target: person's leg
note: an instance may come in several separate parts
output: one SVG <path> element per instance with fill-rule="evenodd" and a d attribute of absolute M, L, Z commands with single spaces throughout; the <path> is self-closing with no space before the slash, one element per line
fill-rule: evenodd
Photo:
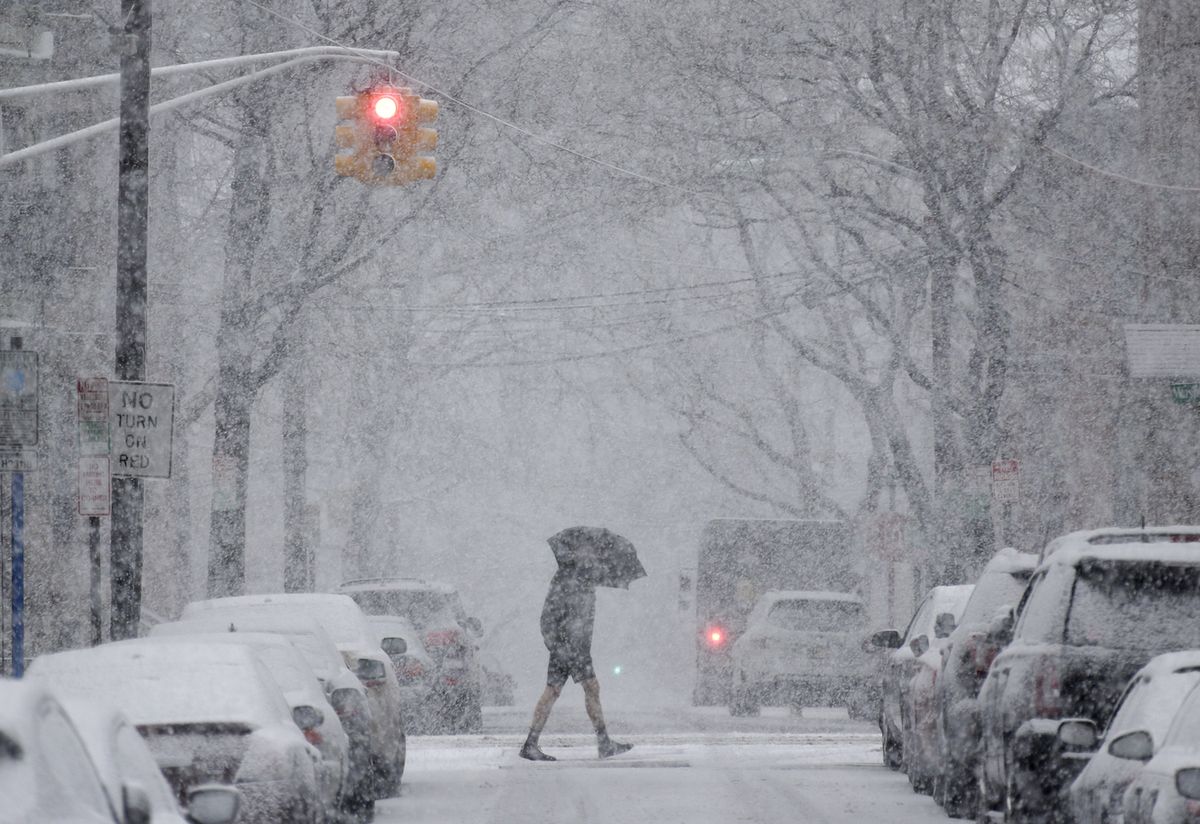
<path fill-rule="evenodd" d="M 567 669 L 563 657 L 552 650 L 547 673 L 547 684 L 535 707 L 528 737 L 518 754 L 523 758 L 535 761 L 555 761 L 555 757 L 545 754 L 539 747 L 539 737 L 545 726 L 555 703 L 568 676 Z"/>
<path fill-rule="evenodd" d="M 530 732 L 535 741 L 545 727 L 553 707 L 561 692 L 562 688 L 548 683 L 536 704 L 531 724 Z"/>
<path fill-rule="evenodd" d="M 585 695 L 585 707 L 588 715 L 595 729 L 600 757 L 605 758 L 625 752 L 631 749 L 632 745 L 612 741 L 608 735 L 600 699 L 600 689 L 598 680 L 593 673 L 592 677 L 584 679 L 580 683 Z"/>

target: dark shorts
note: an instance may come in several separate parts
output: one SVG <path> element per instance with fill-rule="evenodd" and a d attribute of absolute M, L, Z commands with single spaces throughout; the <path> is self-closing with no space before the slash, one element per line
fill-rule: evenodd
<path fill-rule="evenodd" d="M 547 685 L 558 688 L 562 687 L 570 676 L 576 683 L 596 678 L 590 651 L 590 646 L 565 643 L 548 644 L 550 656 L 547 674 Z"/>

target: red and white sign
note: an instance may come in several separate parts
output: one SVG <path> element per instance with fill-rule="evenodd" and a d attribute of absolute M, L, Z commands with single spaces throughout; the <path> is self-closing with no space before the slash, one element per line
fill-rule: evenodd
<path fill-rule="evenodd" d="M 108 382 L 105 378 L 81 378 L 77 380 L 79 436 L 80 455 L 109 455 L 109 405 Z"/>
<path fill-rule="evenodd" d="M 85 516 L 109 516 L 111 512 L 111 481 L 109 459 L 108 455 L 82 455 L 79 460 L 79 514 Z"/>
<path fill-rule="evenodd" d="M 1020 473 L 1019 461 L 1011 459 L 1006 459 L 992 462 L 992 498 L 999 503 L 1015 503 L 1019 501 L 1020 495 L 1019 479 Z"/>

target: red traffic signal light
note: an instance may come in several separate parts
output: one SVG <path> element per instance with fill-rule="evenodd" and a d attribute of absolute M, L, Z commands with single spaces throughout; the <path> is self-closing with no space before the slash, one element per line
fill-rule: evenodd
<path fill-rule="evenodd" d="M 710 646 L 715 647 L 721 646 L 725 641 L 727 636 L 723 629 L 719 627 L 711 627 L 706 630 L 705 637 Z"/>
<path fill-rule="evenodd" d="M 398 120 L 400 115 L 400 102 L 398 97 L 388 94 L 383 94 L 375 98 L 372 104 L 372 111 L 375 117 L 382 121 L 387 121 Z"/>

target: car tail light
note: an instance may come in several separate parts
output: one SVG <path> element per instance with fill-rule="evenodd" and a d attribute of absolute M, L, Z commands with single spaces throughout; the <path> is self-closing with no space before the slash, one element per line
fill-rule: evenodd
<path fill-rule="evenodd" d="M 1033 692 L 1033 700 L 1035 712 L 1038 717 L 1049 718 L 1057 718 L 1061 712 L 1061 682 L 1057 666 L 1054 660 L 1050 658 L 1044 658 L 1040 663 L 1034 675 Z"/>
<path fill-rule="evenodd" d="M 429 631 L 426 635 L 424 641 L 427 648 L 432 647 L 443 647 L 461 644 L 461 639 L 459 631 L 455 629 Z"/>
<path fill-rule="evenodd" d="M 411 656 L 404 655 L 397 657 L 394 663 L 394 667 L 399 681 L 406 684 L 419 680 L 425 676 L 424 668 L 419 660 Z"/>
<path fill-rule="evenodd" d="M 724 646 L 728 639 L 727 632 L 721 626 L 710 626 L 705 631 L 705 639 L 709 647 L 713 649 L 718 649 Z"/>
<path fill-rule="evenodd" d="M 308 743 L 318 747 L 323 743 L 323 739 L 319 730 L 315 728 L 303 730 L 303 734 L 305 739 Z"/>

